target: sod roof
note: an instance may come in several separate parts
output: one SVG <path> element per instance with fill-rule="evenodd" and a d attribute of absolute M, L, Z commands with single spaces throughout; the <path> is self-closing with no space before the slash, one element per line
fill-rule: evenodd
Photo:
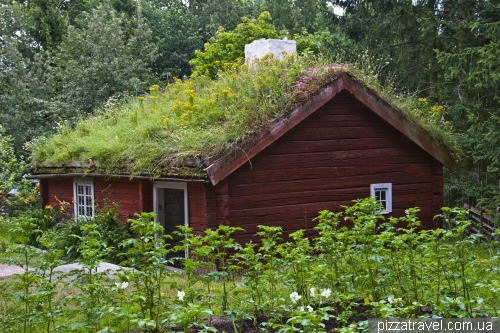
<path fill-rule="evenodd" d="M 319 59 L 291 58 L 281 61 L 267 58 L 250 67 L 244 64 L 225 64 L 226 70 L 214 80 L 202 75 L 195 74 L 183 81 L 177 80 L 163 88 L 153 84 L 148 95 L 131 98 L 115 103 L 111 101 L 94 115 L 78 122 L 74 128 L 65 127 L 57 134 L 33 144 L 33 175 L 74 175 L 79 174 L 143 176 L 154 178 L 194 178 L 209 179 L 214 185 L 248 160 L 334 96 L 344 88 L 449 168 L 454 168 L 453 148 L 445 127 L 438 119 L 431 107 L 416 99 L 398 98 L 378 86 L 374 77 L 366 75 L 346 65 L 333 64 L 323 65 Z"/>

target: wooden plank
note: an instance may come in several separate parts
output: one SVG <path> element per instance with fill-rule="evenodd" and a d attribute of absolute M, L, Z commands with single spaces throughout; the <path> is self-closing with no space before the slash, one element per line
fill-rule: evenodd
<path fill-rule="evenodd" d="M 239 196 L 251 194 L 265 194 L 286 191 L 301 191 L 313 188 L 317 190 L 321 190 L 368 186 L 373 183 L 385 183 L 389 182 L 394 184 L 405 183 L 408 179 L 409 173 L 396 171 L 387 174 L 365 175 L 332 178 L 327 177 L 305 180 L 295 180 L 289 181 L 273 182 L 271 186 L 264 186 L 261 184 L 236 184 L 230 188 L 230 195 Z M 429 178 L 425 179 L 426 175 L 424 172 L 411 174 L 416 178 L 411 181 L 418 182 L 429 182 Z"/>
<path fill-rule="evenodd" d="M 368 169 L 370 165 L 389 164 L 416 164 L 425 163 L 427 156 L 421 155 L 419 151 L 406 150 L 397 148 L 387 148 L 388 149 L 353 150 L 326 152 L 318 152 L 306 153 L 298 155 L 294 154 L 272 155 L 259 155 L 253 158 L 251 162 L 243 166 L 240 171 L 251 170 L 263 170 L 293 168 L 314 168 L 323 165 L 330 165 L 338 167 L 353 166 L 363 166 Z"/>
<path fill-rule="evenodd" d="M 289 133 L 287 133 L 287 139 L 292 140 L 326 140 L 345 139 L 368 138 L 384 138 L 391 137 L 395 140 L 399 135 L 399 134 L 387 127 L 346 127 L 324 128 L 318 128 L 300 127 L 300 129 L 291 129 Z"/>
<path fill-rule="evenodd" d="M 233 174 L 230 178 L 232 183 L 237 184 L 268 183 L 272 183 L 280 181 L 307 179 L 323 178 L 327 177 L 332 178 L 353 176 L 366 175 L 384 174 L 393 172 L 397 170 L 394 165 L 374 165 L 369 168 L 362 168 L 351 166 L 344 167 L 326 166 L 322 165 L 312 168 L 294 168 L 271 170 L 246 170 Z M 425 164 L 407 164 L 403 171 L 409 174 L 426 172 L 425 168 Z"/>
<path fill-rule="evenodd" d="M 350 119 L 342 121 L 338 120 L 339 121 L 317 120 L 306 120 L 299 124 L 296 128 L 300 127 L 302 129 L 307 128 L 311 128 L 331 131 L 339 127 L 343 128 L 356 130 L 360 128 L 368 129 L 371 128 L 376 127 L 377 129 L 382 128 L 386 129 L 393 128 L 388 124 L 381 121 L 377 121 L 376 118 L 367 117 L 361 120 L 357 119 Z"/>
<path fill-rule="evenodd" d="M 295 140 L 279 141 L 274 143 L 261 152 L 258 156 L 289 154 L 295 154 L 321 152 L 336 151 L 345 151 L 347 146 L 351 150 L 364 150 L 386 148 L 401 148 L 402 146 L 401 141 L 405 139 L 400 136 L 397 140 L 389 138 L 363 138 L 341 139 L 323 140 L 319 141 L 313 140 Z"/>

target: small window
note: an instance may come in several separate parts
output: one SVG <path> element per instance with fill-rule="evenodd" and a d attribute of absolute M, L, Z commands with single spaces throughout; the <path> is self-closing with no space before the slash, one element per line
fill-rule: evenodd
<path fill-rule="evenodd" d="M 382 183 L 380 184 L 370 184 L 370 196 L 376 198 L 376 201 L 381 204 L 385 209 L 379 213 L 383 214 L 392 213 L 392 183 Z"/>
<path fill-rule="evenodd" d="M 94 216 L 94 188 L 93 179 L 81 178 L 74 178 L 74 205 L 75 217 L 78 218 L 92 219 Z"/>

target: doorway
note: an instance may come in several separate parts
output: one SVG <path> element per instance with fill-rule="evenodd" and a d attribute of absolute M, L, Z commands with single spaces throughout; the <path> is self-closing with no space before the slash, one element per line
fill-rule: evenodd
<path fill-rule="evenodd" d="M 160 223 L 164 230 L 164 234 L 170 234 L 174 239 L 167 239 L 166 243 L 170 244 L 169 248 L 182 244 L 183 237 L 180 235 L 174 235 L 173 232 L 179 230 L 177 226 L 188 226 L 188 211 L 187 188 L 187 183 L 175 182 L 155 182 L 154 185 L 154 203 L 157 223 Z M 172 253 L 167 254 L 167 259 L 177 257 L 184 257 L 186 253 L 180 252 Z"/>

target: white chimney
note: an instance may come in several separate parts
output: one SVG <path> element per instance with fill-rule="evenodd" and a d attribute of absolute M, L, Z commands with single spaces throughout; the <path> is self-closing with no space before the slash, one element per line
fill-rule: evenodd
<path fill-rule="evenodd" d="M 275 58 L 282 59 L 292 54 L 296 53 L 296 41 L 292 40 L 282 39 L 267 39 L 263 38 L 263 39 L 256 40 L 249 44 L 245 45 L 245 58 L 247 62 L 251 63 L 253 59 L 257 58 L 261 58 L 268 54 L 273 54 Z"/>

